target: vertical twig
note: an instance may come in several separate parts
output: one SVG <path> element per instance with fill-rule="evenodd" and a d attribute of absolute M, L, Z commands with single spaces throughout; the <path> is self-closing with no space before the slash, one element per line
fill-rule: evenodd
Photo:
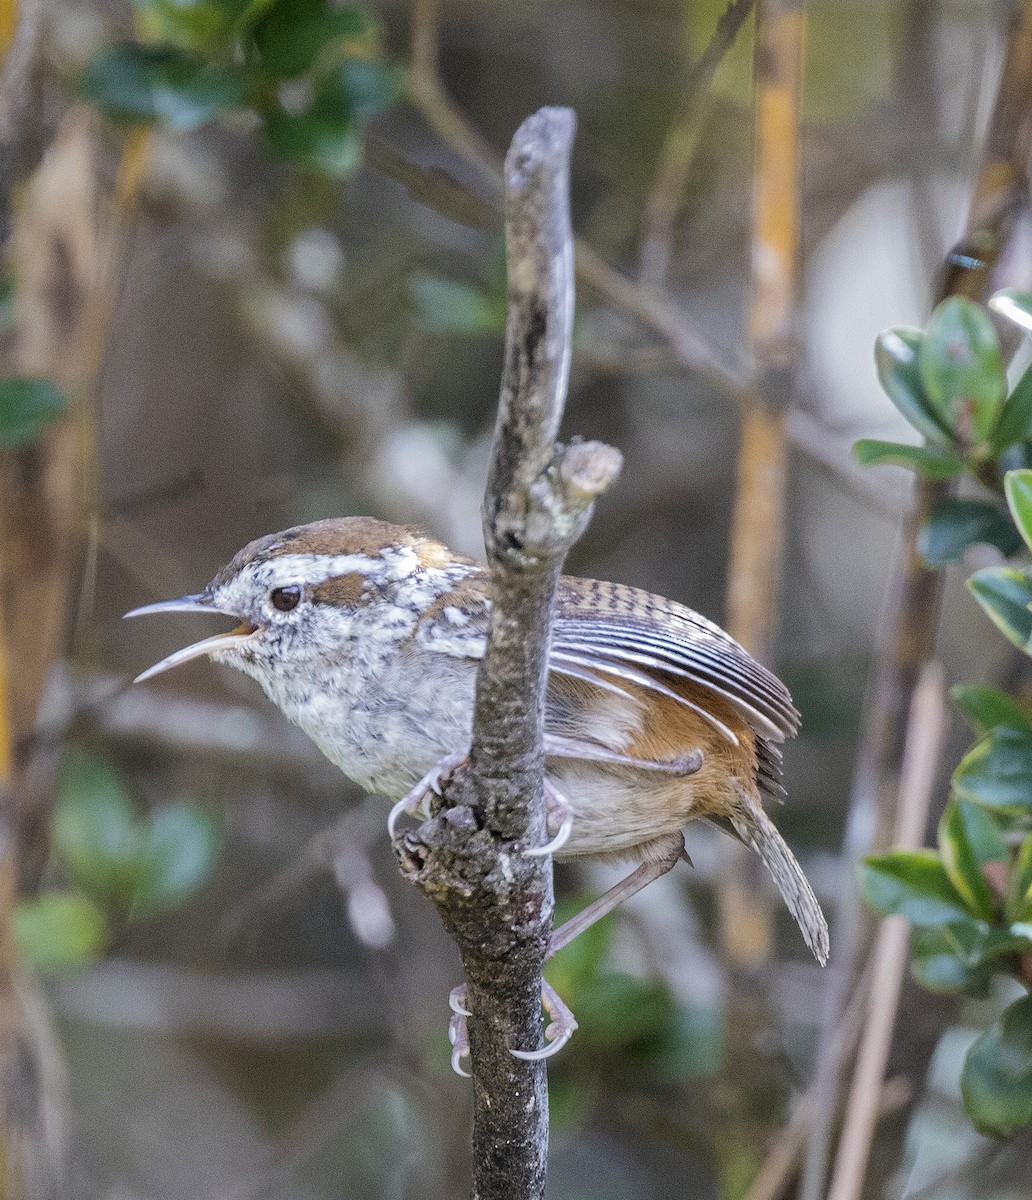
<path fill-rule="evenodd" d="M 761 660 L 770 660 L 778 617 L 786 502 L 786 467 L 788 448 L 784 422 L 793 384 L 795 353 L 794 317 L 797 297 L 800 226 L 800 117 L 805 11 L 797 0 L 761 0 L 757 13 L 755 85 L 756 89 L 755 174 L 753 209 L 752 288 L 749 329 L 757 373 L 756 389 L 745 397 L 739 450 L 737 491 L 732 525 L 727 604 L 728 628 L 732 635 Z M 758 903 L 751 857 L 731 846 L 734 864 L 725 871 L 720 897 L 722 943 L 731 962 L 740 966 L 754 965 L 769 957 L 771 937 L 768 912 Z"/>
<path fill-rule="evenodd" d="M 845 1111 L 845 1119 L 828 1196 L 830 1200 L 859 1200 L 863 1186 L 908 955 L 909 929 L 905 919 L 898 917 L 882 921 L 872 952 L 873 967 L 864 1032 L 857 1052 L 857 1062 Z M 947 722 L 942 668 L 936 662 L 924 666 L 914 693 L 903 753 L 899 798 L 893 844 L 902 850 L 914 850 L 923 842 L 932 795 L 944 743 Z"/>
<path fill-rule="evenodd" d="M 483 517 L 493 591 L 488 647 L 478 673 L 472 744 L 468 771 L 447 787 L 443 811 L 399 844 L 403 871 L 432 898 L 461 951 L 467 981 L 474 1099 L 474 1196 L 479 1200 L 537 1200 L 544 1195 L 548 1128 L 545 1065 L 516 1059 L 509 1051 L 536 1047 L 540 1042 L 542 967 L 548 942 L 553 906 L 550 862 L 522 854 L 523 848 L 546 841 L 542 731 L 550 623 L 562 559 L 587 523 L 595 497 L 613 481 L 620 467 L 620 454 L 598 443 L 576 443 L 564 450 L 554 444 L 565 402 L 573 323 L 573 245 L 569 222 L 569 159 L 575 121 L 569 109 L 542 109 L 516 132 L 505 165 L 509 306 L 500 406 Z"/>
<path fill-rule="evenodd" d="M 891 623 L 879 647 L 875 678 L 861 735 L 842 856 L 846 864 L 856 864 L 888 832 L 897 795 L 907 715 L 921 669 L 932 657 L 943 583 L 943 573 L 928 568 L 917 551 L 917 537 L 935 506 L 950 492 L 946 484 L 919 480 L 903 529 L 903 555 L 890 596 Z M 981 299 L 1025 199 L 1025 179 L 1032 142 L 1032 0 L 1023 0 L 1009 21 L 1004 65 L 973 194 L 965 236 L 948 256 L 936 288 L 935 303 L 953 294 Z M 853 874 L 846 869 L 835 913 L 833 939 L 836 949 L 829 972 L 818 1055 L 817 1100 L 801 1194 L 802 1200 L 822 1200 L 845 1064 L 831 1042 L 852 986 L 865 924 Z"/>
<path fill-rule="evenodd" d="M 677 221 L 698 143 L 702 123 L 704 94 L 722 60 L 734 44 L 738 34 L 753 8 L 755 0 L 729 0 L 705 49 L 688 74 L 678 99 L 677 109 L 665 137 L 658 170 L 646 200 L 638 277 L 643 284 L 655 288 L 664 288 L 669 272 Z"/>

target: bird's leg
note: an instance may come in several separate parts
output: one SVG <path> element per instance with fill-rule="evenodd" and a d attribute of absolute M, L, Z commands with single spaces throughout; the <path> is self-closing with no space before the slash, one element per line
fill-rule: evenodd
<path fill-rule="evenodd" d="M 509 1050 L 513 1056 L 526 1061 L 533 1061 L 545 1059 L 558 1052 L 569 1040 L 579 1026 L 572 1012 L 547 981 L 542 981 L 542 1004 L 550 1019 L 544 1031 L 545 1046 L 535 1051 Z"/>
<path fill-rule="evenodd" d="M 434 765 L 408 793 L 393 805 L 388 816 L 387 827 L 389 836 L 394 839 L 396 823 L 402 815 L 417 816 L 421 812 L 429 819 L 429 803 L 431 795 L 441 795 L 441 789 L 444 782 L 455 769 L 465 763 L 468 757 L 468 751 L 447 756 Z"/>
<path fill-rule="evenodd" d="M 677 835 L 675 840 L 671 839 L 671 849 L 667 857 L 655 862 L 643 863 L 630 874 L 574 916 L 552 934 L 547 957 L 553 956 L 591 926 L 648 885 L 669 872 L 682 857 L 686 857 L 683 835 Z"/>
<path fill-rule="evenodd" d="M 658 760 L 638 759 L 590 742 L 547 734 L 543 740 L 546 757 L 603 763 L 609 765 L 632 767 L 639 770 L 686 777 L 700 771 L 703 761 L 702 752 L 696 748 L 673 760 Z"/>

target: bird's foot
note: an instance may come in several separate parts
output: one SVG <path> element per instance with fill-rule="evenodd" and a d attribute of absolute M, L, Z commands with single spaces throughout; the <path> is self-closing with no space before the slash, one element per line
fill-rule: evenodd
<path fill-rule="evenodd" d="M 390 837 L 394 839 L 397 822 L 404 815 L 415 817 L 422 815 L 425 820 L 431 816 L 429 805 L 432 795 L 441 796 L 443 786 L 451 774 L 468 759 L 468 752 L 452 754 L 441 760 L 403 797 L 393 805 L 388 816 L 387 829 Z"/>
<path fill-rule="evenodd" d="M 544 1030 L 545 1046 L 533 1051 L 509 1050 L 513 1056 L 526 1061 L 534 1061 L 546 1059 L 558 1052 L 570 1039 L 579 1026 L 571 1010 L 547 981 L 543 981 L 542 990 L 542 1004 L 550 1020 Z"/>
<path fill-rule="evenodd" d="M 510 1053 L 515 1057 L 527 1061 L 535 1061 L 549 1058 L 565 1046 L 579 1026 L 572 1012 L 546 980 L 542 983 L 542 1005 L 549 1018 L 544 1031 L 545 1045 L 537 1050 L 527 1051 L 511 1049 Z M 469 1072 L 462 1067 L 462 1060 L 469 1055 L 468 1025 L 467 1018 L 471 1015 L 467 1006 L 467 987 L 463 983 L 449 994 L 449 1003 L 452 1013 L 449 1023 L 449 1039 L 452 1045 L 451 1064 L 455 1073 L 463 1077 L 469 1077 Z"/>
<path fill-rule="evenodd" d="M 571 811 L 565 798 L 546 778 L 544 786 L 547 808 L 548 833 L 555 831 L 551 840 L 544 845 L 527 850 L 525 854 L 529 857 L 541 857 L 557 853 L 568 841 L 572 831 L 573 819 Z"/>

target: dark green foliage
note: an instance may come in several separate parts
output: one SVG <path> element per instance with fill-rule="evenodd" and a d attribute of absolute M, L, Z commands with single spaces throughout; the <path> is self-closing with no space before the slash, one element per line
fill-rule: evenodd
<path fill-rule="evenodd" d="M 377 53 L 375 23 L 365 12 L 354 8 L 337 8 L 320 0 L 136 0 L 140 25 L 149 40 L 108 47 L 86 66 L 79 85 L 82 92 L 115 120 L 191 130 L 236 110 L 251 110 L 260 117 L 271 153 L 307 169 L 344 176 L 360 164 L 362 124 L 395 102 L 403 89 L 400 71 L 381 62 Z"/>
<path fill-rule="evenodd" d="M 939 826 L 937 850 L 896 851 L 868 857 L 861 871 L 866 900 L 883 915 L 902 915 L 911 923 L 914 978 L 931 990 L 987 996 L 995 975 L 1005 975 L 1027 988 L 1032 970 L 1032 721 L 1018 699 L 990 686 L 960 686 L 951 693 L 980 736 L 954 771 L 952 797 Z M 861 462 L 897 462 L 935 480 L 965 473 L 986 494 L 981 499 L 949 498 L 935 508 L 920 537 L 920 551 L 931 566 L 958 560 L 972 543 L 990 544 L 1008 559 L 1032 547 L 1032 472 L 1027 451 L 1032 423 L 1032 372 L 1026 371 L 1009 395 L 998 340 L 986 312 L 966 299 L 951 299 L 935 310 L 925 334 L 903 329 L 881 335 L 876 352 L 879 378 L 895 404 L 925 441 L 923 446 L 899 447 L 884 443 L 859 442 L 855 453 Z M 1032 1120 L 1032 999 L 1027 996 L 1006 1008 L 999 1021 L 972 1046 L 963 1069 L 962 1092 L 966 1110 L 981 1132 L 1006 1137 Z M 967 580 L 970 591 L 1003 635 L 1027 653 L 1032 642 L 1032 575 L 1024 563 L 983 568 Z M 1000 293 L 992 307 L 1032 330 L 1032 293 Z"/>
<path fill-rule="evenodd" d="M 1022 541 L 1012 521 L 1000 507 L 992 502 L 949 498 L 936 505 L 921 533 L 918 548 L 925 561 L 932 566 L 941 566 L 960 559 L 969 545 L 980 543 L 994 546 L 1009 558 L 1021 548 Z"/>

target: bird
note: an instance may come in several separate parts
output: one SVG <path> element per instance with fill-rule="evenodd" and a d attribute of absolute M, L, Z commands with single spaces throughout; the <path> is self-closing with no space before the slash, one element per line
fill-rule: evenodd
<path fill-rule="evenodd" d="M 684 829 L 694 819 L 717 825 L 756 852 L 768 870 L 816 960 L 824 966 L 829 956 L 828 927 L 819 902 L 791 850 L 767 813 L 763 802 L 783 800 L 781 743 L 798 732 L 800 717 L 785 685 L 718 625 L 682 604 L 624 584 L 564 576 L 559 580 L 550 644 L 544 725 L 545 779 L 550 841 L 525 854 L 637 863 L 628 876 L 553 933 L 549 954 L 685 858 Z M 139 674 L 137 683 L 203 656 L 255 678 L 272 702 L 357 785 L 392 802 L 388 825 L 392 835 L 402 814 L 424 812 L 445 777 L 461 763 L 470 746 L 476 670 L 486 646 L 491 599 L 491 577 L 485 566 L 414 528 L 356 516 L 328 518 L 258 538 L 242 548 L 199 593 L 137 607 L 127 617 L 159 613 L 217 613 L 236 618 L 237 627 L 186 646 Z M 526 1059 L 550 1056 L 578 1027 L 569 1009 L 546 983 L 544 1048 L 511 1051 Z M 465 992 L 451 993 L 453 1066 L 467 1053 Z"/>

